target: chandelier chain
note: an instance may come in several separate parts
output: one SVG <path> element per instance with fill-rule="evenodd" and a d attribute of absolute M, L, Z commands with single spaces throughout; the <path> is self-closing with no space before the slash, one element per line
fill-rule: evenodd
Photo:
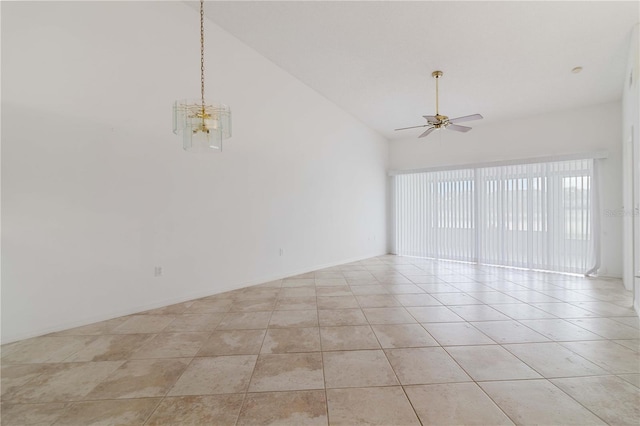
<path fill-rule="evenodd" d="M 200 44 L 201 50 L 200 48 L 201 66 L 201 95 L 202 111 L 204 115 L 205 108 L 204 89 L 205 91 L 204 70 L 204 0 L 200 0 Z"/>

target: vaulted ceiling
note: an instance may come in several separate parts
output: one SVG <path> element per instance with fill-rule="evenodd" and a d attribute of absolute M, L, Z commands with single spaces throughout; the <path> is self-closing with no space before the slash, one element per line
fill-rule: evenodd
<path fill-rule="evenodd" d="M 421 116 L 435 113 L 435 82 L 431 76 L 433 70 L 445 71 L 440 83 L 440 112 L 451 117 L 480 113 L 486 118 L 473 126 L 548 112 L 620 100 L 625 79 L 626 59 L 631 28 L 639 21 L 639 2 L 585 1 L 558 2 L 412 1 L 330 1 L 238 2 L 211 1 L 205 4 L 207 17 L 300 80 L 389 139 L 418 136 L 422 129 L 394 132 L 394 128 L 423 124 Z M 583 67 L 582 73 L 572 73 L 572 68 Z M 319 125 L 331 125 L 320 118 Z"/>

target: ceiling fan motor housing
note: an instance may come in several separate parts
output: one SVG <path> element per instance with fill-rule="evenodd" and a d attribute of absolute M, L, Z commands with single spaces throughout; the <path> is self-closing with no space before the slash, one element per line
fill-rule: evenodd
<path fill-rule="evenodd" d="M 449 119 L 448 117 L 443 115 L 438 114 L 434 117 L 437 119 L 437 123 L 433 123 L 436 128 L 446 127 L 449 123 Z"/>

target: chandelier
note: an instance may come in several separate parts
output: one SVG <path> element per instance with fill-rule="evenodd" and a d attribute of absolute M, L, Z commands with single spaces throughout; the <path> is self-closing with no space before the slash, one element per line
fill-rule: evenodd
<path fill-rule="evenodd" d="M 200 61 L 201 83 L 201 99 L 191 100 L 186 99 L 175 102 L 173 108 L 173 132 L 177 135 L 181 134 L 184 151 L 203 152 L 222 151 L 222 140 L 231 137 L 231 111 L 229 106 L 218 103 L 206 104 L 205 99 L 204 58 L 204 0 L 200 0 Z"/>

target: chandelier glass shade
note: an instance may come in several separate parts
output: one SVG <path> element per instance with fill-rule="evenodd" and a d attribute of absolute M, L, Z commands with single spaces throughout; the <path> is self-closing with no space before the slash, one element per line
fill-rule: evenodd
<path fill-rule="evenodd" d="M 205 103 L 204 55 L 204 0 L 200 0 L 200 66 L 201 98 L 194 100 L 180 100 L 175 102 L 173 108 L 173 133 L 182 136 L 183 149 L 187 151 L 202 152 L 222 152 L 222 140 L 231 137 L 231 111 L 228 105 L 220 104 L 209 104 Z"/>
<path fill-rule="evenodd" d="M 173 130 L 175 134 L 182 136 L 183 149 L 187 151 L 199 152 L 222 151 L 223 139 L 231 137 L 231 110 L 227 105 L 221 104 L 205 104 L 203 108 L 201 100 L 188 100 L 175 101 L 173 109 Z"/>

